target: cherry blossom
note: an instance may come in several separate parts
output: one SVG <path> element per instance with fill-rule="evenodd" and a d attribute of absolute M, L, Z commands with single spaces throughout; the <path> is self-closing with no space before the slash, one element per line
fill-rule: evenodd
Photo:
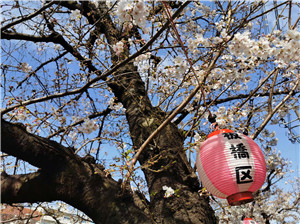
<path fill-rule="evenodd" d="M 90 120 L 89 118 L 86 118 L 80 129 L 83 133 L 87 133 L 88 134 L 93 132 L 97 130 L 98 128 L 98 126 L 94 120 Z M 72 137 L 74 137 L 73 135 Z"/>
<path fill-rule="evenodd" d="M 25 62 L 23 63 L 21 63 L 20 68 L 22 71 L 27 73 L 31 71 L 32 70 L 32 66 L 29 66 L 29 64 Z"/>
<path fill-rule="evenodd" d="M 71 12 L 70 19 L 77 20 L 81 18 L 82 16 L 80 10 L 76 9 L 77 10 L 72 10 Z"/>
<path fill-rule="evenodd" d="M 164 197 L 167 198 L 168 198 L 174 195 L 175 193 L 175 192 L 172 188 L 165 185 L 161 188 L 165 191 Z"/>
<path fill-rule="evenodd" d="M 124 43 L 121 41 L 120 41 L 118 42 L 114 45 L 113 44 L 113 49 L 118 57 L 124 50 Z"/>
<path fill-rule="evenodd" d="M 14 114 L 14 117 L 18 120 L 22 120 L 20 121 L 25 120 L 26 120 L 28 116 L 26 113 L 26 110 L 23 108 L 18 109 Z"/>
<path fill-rule="evenodd" d="M 132 22 L 142 28 L 145 28 L 146 24 L 146 19 L 148 15 L 148 11 L 144 1 L 140 0 L 136 2 L 125 0 L 121 0 L 118 4 L 117 8 L 116 13 L 121 23 Z"/>

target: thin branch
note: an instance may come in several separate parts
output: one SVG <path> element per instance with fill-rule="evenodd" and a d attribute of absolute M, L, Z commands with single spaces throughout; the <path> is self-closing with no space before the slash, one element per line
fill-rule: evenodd
<path fill-rule="evenodd" d="M 214 103 L 215 105 L 215 103 L 222 94 L 228 90 L 228 87 L 229 89 L 231 85 L 232 86 L 235 81 L 234 79 L 226 88 L 222 91 L 221 92 L 213 101 L 209 102 L 208 107 L 209 109 Z M 198 120 L 195 120 L 194 123 L 189 130 L 185 135 L 185 139 L 186 138 L 196 125 L 198 122 L 199 118 L 201 118 L 205 112 L 203 112 L 199 117 L 198 115 Z M 181 128 L 183 129 L 185 125 Z M 199 105 L 199 107 L 201 106 L 203 105 Z"/>
<path fill-rule="evenodd" d="M 275 11 L 276 15 L 276 20 L 271 32 L 272 34 L 274 30 L 277 25 L 277 29 L 280 30 L 281 30 L 280 27 L 279 20 L 282 15 L 284 11 L 288 5 L 285 5 L 285 6 L 281 11 L 279 15 L 278 14 L 277 8 Z M 274 1 L 274 5 L 276 6 L 276 1 Z"/>
<path fill-rule="evenodd" d="M 276 68 L 272 71 L 271 71 L 267 77 L 253 90 L 251 92 L 247 98 L 241 103 L 234 113 L 238 112 L 243 106 L 261 87 L 275 72 L 277 72 L 278 69 Z"/>
<path fill-rule="evenodd" d="M 288 22 L 288 26 L 290 30 L 291 28 L 291 17 L 292 11 L 291 13 L 292 9 L 292 0 L 290 0 L 289 3 L 289 9 Z"/>
<path fill-rule="evenodd" d="M 288 95 L 277 105 L 271 113 L 268 113 L 268 115 L 262 123 L 256 130 L 252 138 L 255 139 L 260 133 L 268 123 L 273 116 L 284 104 L 294 93 L 295 91 L 298 87 L 300 80 L 300 79 L 298 79 L 294 86 Z"/>
<path fill-rule="evenodd" d="M 92 119 L 100 116 L 107 116 L 112 110 L 108 108 L 108 109 L 105 110 L 100 112 L 94 113 L 93 114 L 79 120 L 65 127 L 63 127 L 57 131 L 53 133 L 47 137 L 49 139 L 53 137 L 62 132 L 66 131 L 71 128 L 78 125 L 83 123 L 86 118 Z"/>
<path fill-rule="evenodd" d="M 18 84 L 16 88 L 20 87 L 21 85 L 33 75 L 36 77 L 39 82 L 41 81 L 37 78 L 36 73 L 36 72 L 42 68 L 46 65 L 59 59 L 66 55 L 68 52 L 66 51 L 54 58 L 52 58 L 47 61 L 40 64 L 34 71 L 30 72 L 28 76 L 26 76 L 26 78 L 19 82 L 18 83 Z"/>
<path fill-rule="evenodd" d="M 76 154 L 85 146 L 91 142 L 93 142 L 97 140 L 99 140 L 103 137 L 95 137 L 97 138 L 90 139 L 84 143 L 78 148 L 76 150 L 74 153 Z"/>
<path fill-rule="evenodd" d="M 221 92 L 213 101 L 209 101 L 208 103 L 208 107 L 210 107 L 216 103 L 221 95 L 225 92 L 234 84 L 235 80 L 233 80 L 225 89 L 221 91 Z M 177 118 L 175 122 L 172 122 L 177 125 L 189 114 L 189 111 L 185 110 L 184 109 L 183 113 L 181 113 L 180 117 Z M 193 105 L 196 105 L 198 103 L 198 99 L 197 101 L 193 102 Z M 204 104 L 200 105 L 198 106 L 204 106 Z M 203 114 L 200 116 L 201 117 Z"/>
<path fill-rule="evenodd" d="M 278 5 L 277 5 L 274 7 L 266 11 L 265 11 L 262 13 L 256 16 L 251 18 L 248 20 L 247 19 L 247 23 L 251 21 L 264 15 L 268 13 L 281 6 L 289 2 L 290 1 L 286 1 L 282 3 Z"/>
<path fill-rule="evenodd" d="M 45 5 L 41 8 L 33 13 L 30 14 L 25 16 L 20 19 L 10 23 L 6 25 L 1 28 L 1 32 L 6 30 L 11 27 L 18 24 L 30 19 L 38 15 L 46 9 L 53 5 L 56 2 L 52 1 Z"/>
<path fill-rule="evenodd" d="M 275 171 L 275 169 L 272 169 L 268 175 L 266 179 L 267 181 L 267 185 L 263 190 L 262 188 L 261 192 L 269 191 L 270 187 L 273 185 L 271 180 L 271 176 Z"/>
<path fill-rule="evenodd" d="M 25 106 L 40 102 L 43 102 L 48 100 L 62 97 L 77 94 L 83 92 L 92 84 L 94 80 L 93 80 L 82 87 L 71 91 L 67 91 L 62 93 L 58 93 L 51 95 L 45 96 L 38 98 L 27 100 L 19 103 L 19 104 L 11 106 L 5 109 L 1 110 L 1 116 L 13 110 L 18 107 L 23 106 Z"/>
<path fill-rule="evenodd" d="M 269 113 L 273 110 L 272 109 L 273 95 L 274 89 L 276 82 L 279 71 L 280 70 L 277 70 L 273 79 L 272 85 L 270 91 L 268 103 L 268 111 Z"/>
<path fill-rule="evenodd" d="M 102 118 L 101 124 L 99 129 L 98 136 L 96 137 L 101 137 L 105 121 L 106 117 L 108 114 L 105 114 Z M 100 139 L 97 149 L 95 157 L 97 161 L 98 159 L 98 158 L 100 150 L 101 142 L 102 142 Z"/>

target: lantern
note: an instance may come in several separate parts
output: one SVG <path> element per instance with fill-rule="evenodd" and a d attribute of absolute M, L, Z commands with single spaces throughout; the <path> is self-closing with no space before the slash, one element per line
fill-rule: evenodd
<path fill-rule="evenodd" d="M 246 224 L 256 224 L 258 223 L 252 220 L 254 219 L 250 218 L 244 218 L 243 222 L 241 223 Z"/>
<path fill-rule="evenodd" d="M 202 145 L 197 156 L 196 164 L 200 179 L 202 182 L 204 187 L 213 195 L 220 198 L 227 198 L 228 203 L 231 205 L 241 205 L 253 201 L 253 197 L 252 193 L 258 190 L 263 185 L 266 175 L 266 166 L 264 157 L 262 152 L 258 145 L 253 140 L 247 136 L 228 129 L 220 129 L 209 134 L 207 139 Z"/>

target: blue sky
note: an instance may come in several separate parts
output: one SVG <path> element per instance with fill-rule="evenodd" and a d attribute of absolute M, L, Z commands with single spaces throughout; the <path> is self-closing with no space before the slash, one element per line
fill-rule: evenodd
<path fill-rule="evenodd" d="M 278 142 L 276 147 L 281 153 L 282 157 L 287 159 L 292 162 L 291 167 L 291 169 L 295 170 L 295 173 L 291 176 L 300 176 L 300 152 L 299 154 L 300 148 L 300 144 L 296 142 L 294 144 L 289 140 L 288 133 L 289 132 L 287 128 L 284 128 L 277 125 L 269 125 L 270 130 L 272 131 L 276 131 L 276 137 L 278 138 Z M 299 135 L 300 133 L 300 126 L 298 127 L 293 129 L 294 133 Z M 292 122 L 293 126 L 300 124 L 300 120 L 299 120 Z M 292 114 L 291 119 L 292 120 L 296 119 L 296 117 L 292 111 L 291 116 Z"/>

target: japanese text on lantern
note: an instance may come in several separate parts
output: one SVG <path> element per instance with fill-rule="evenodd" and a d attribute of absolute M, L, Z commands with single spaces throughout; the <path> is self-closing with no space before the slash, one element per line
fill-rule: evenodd
<path fill-rule="evenodd" d="M 247 147 L 245 146 L 243 142 L 242 143 L 243 139 L 238 133 L 222 133 L 223 136 L 228 140 L 230 153 L 236 161 L 243 160 L 241 159 L 246 159 L 246 160 L 250 159 Z M 236 179 L 238 184 L 241 184 L 253 182 L 252 173 L 252 166 L 246 165 L 248 166 L 243 165 L 241 166 L 235 166 Z"/>
<path fill-rule="evenodd" d="M 234 158 L 237 159 L 241 159 L 245 158 L 249 159 L 249 154 L 247 150 L 247 149 L 243 143 L 239 143 L 237 144 L 231 144 L 230 151 L 231 149 L 231 154 L 233 154 Z M 243 139 L 236 133 L 223 133 L 223 136 L 229 140 L 236 139 Z"/>

